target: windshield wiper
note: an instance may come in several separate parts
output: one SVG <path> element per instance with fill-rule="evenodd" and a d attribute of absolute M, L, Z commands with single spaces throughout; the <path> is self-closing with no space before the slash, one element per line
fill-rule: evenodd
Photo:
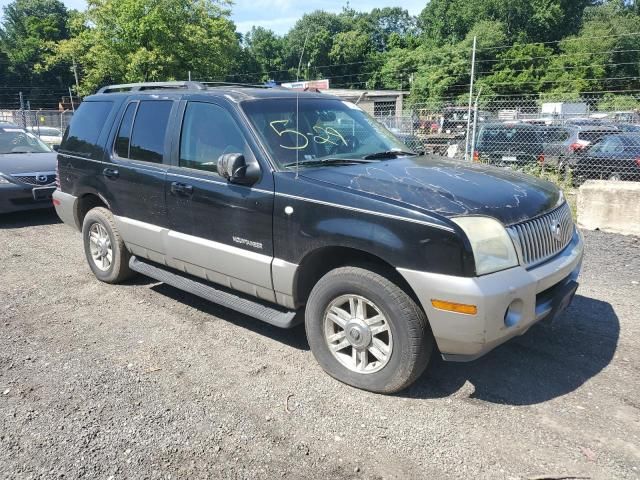
<path fill-rule="evenodd" d="M 362 158 L 366 160 L 383 159 L 388 159 L 397 158 L 401 156 L 418 156 L 415 152 L 404 151 L 398 150 L 390 150 L 386 151 L 382 151 L 369 154 Z"/>
<path fill-rule="evenodd" d="M 362 163 L 370 163 L 374 159 L 360 158 L 353 159 L 351 158 L 328 158 L 326 159 L 315 159 L 305 160 L 297 162 L 299 166 L 327 165 L 346 165 Z M 296 161 L 282 165 L 286 168 L 296 166 Z"/>

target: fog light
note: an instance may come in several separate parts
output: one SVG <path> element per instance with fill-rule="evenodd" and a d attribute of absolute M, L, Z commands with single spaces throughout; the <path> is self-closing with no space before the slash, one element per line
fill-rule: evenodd
<path fill-rule="evenodd" d="M 524 305 L 522 299 L 517 299 L 512 301 L 505 313 L 504 322 L 507 327 L 511 327 L 517 325 L 521 320 L 523 316 L 523 309 Z"/>

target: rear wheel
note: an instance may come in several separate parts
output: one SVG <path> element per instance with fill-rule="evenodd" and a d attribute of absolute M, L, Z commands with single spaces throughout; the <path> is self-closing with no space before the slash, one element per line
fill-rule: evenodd
<path fill-rule="evenodd" d="M 559 179 L 564 182 L 567 183 L 571 182 L 572 176 L 572 171 L 570 166 L 564 157 L 560 157 L 558 164 L 558 171 Z"/>
<path fill-rule="evenodd" d="M 134 272 L 129 269 L 129 262 L 130 256 L 116 227 L 113 216 L 109 210 L 103 207 L 96 207 L 89 211 L 84 218 L 82 231 L 85 254 L 90 267 L 96 277 L 100 280 L 107 283 L 119 283 L 133 276 Z"/>
<path fill-rule="evenodd" d="M 390 280 L 372 271 L 354 267 L 342 267 L 329 272 L 318 282 L 312 291 L 306 308 L 305 319 L 307 337 L 315 358 L 328 374 L 345 383 L 366 390 L 382 393 L 391 393 L 404 389 L 416 380 L 427 367 L 434 343 L 425 314 L 411 297 Z"/>

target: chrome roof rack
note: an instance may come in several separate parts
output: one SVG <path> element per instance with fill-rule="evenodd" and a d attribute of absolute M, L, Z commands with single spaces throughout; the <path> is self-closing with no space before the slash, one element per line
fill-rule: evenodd
<path fill-rule="evenodd" d="M 120 84 L 105 86 L 98 90 L 97 94 L 108 93 L 128 92 L 149 90 L 168 89 L 183 89 L 206 90 L 206 85 L 200 82 L 192 81 L 169 81 L 165 82 L 145 82 L 124 84 Z"/>
<path fill-rule="evenodd" d="M 272 87 L 262 84 L 254 84 L 234 82 L 210 81 L 203 82 L 198 82 L 206 86 L 217 87 L 234 87 L 255 88 L 270 88 Z"/>

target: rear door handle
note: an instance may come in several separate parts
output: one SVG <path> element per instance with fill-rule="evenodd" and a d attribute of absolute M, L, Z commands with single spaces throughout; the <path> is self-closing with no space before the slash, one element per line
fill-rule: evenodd
<path fill-rule="evenodd" d="M 103 175 L 108 178 L 115 179 L 119 177 L 119 172 L 117 169 L 109 168 L 105 168 L 103 171 Z"/>
<path fill-rule="evenodd" d="M 186 195 L 189 196 L 193 194 L 193 186 L 191 185 L 178 182 L 172 182 L 171 185 L 171 192 L 174 194 Z"/>

